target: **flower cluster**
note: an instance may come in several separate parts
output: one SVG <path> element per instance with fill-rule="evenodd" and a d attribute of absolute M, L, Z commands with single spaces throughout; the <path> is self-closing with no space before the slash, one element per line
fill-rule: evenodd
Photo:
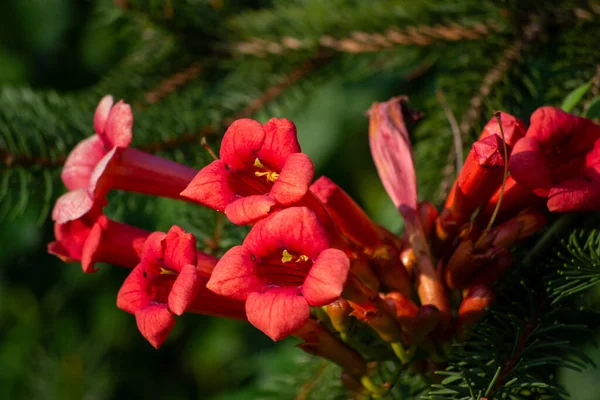
<path fill-rule="evenodd" d="M 56 241 L 49 244 L 48 251 L 66 261 L 80 261 L 85 273 L 95 272 L 95 262 L 104 262 L 132 269 L 117 296 L 117 307 L 134 315 L 140 332 L 156 349 L 164 343 L 178 316 L 189 312 L 248 321 L 275 341 L 293 335 L 304 341 L 299 348 L 337 363 L 345 369 L 343 381 L 357 390 L 379 395 L 384 389 L 373 384 L 354 335 L 368 329 L 404 364 L 412 361 L 417 349 L 427 352 L 433 361 L 445 358 L 437 344 L 464 337 L 494 301 L 494 283 L 514 264 L 510 249 L 545 226 L 548 212 L 600 210 L 600 127 L 589 121 L 547 106 L 533 112 L 529 128 L 517 118 L 502 112 L 489 121 L 468 155 L 440 213 L 431 202 L 419 202 L 408 125 L 421 117 L 406 107 L 401 97 L 371 107 L 369 137 L 372 154 L 384 187 L 406 222 L 401 238 L 374 223 L 347 193 L 326 176 L 313 181 L 315 169 L 309 157 L 301 151 L 293 122 L 274 118 L 263 124 L 246 118 L 233 122 L 223 136 L 219 157 L 200 171 L 131 147 L 133 116 L 130 106 L 107 95 L 99 102 L 94 119 L 95 134 L 77 145 L 66 160 L 61 178 L 69 191 L 57 200 L 53 212 Z M 252 226 L 244 240 L 217 258 L 197 250 L 195 237 L 174 224 L 168 232 L 150 232 L 110 219 L 102 213 L 110 190 L 116 189 L 194 202 L 222 213 L 234 224 Z M 449 298 L 462 299 L 455 307 Z"/>

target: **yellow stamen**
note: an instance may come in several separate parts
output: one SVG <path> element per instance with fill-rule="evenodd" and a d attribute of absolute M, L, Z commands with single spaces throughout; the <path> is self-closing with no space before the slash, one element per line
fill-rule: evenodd
<path fill-rule="evenodd" d="M 268 181 L 275 182 L 278 178 L 279 174 L 275 172 L 271 171 L 267 171 L 265 172 L 255 172 L 255 175 L 259 177 L 262 176 L 266 176 L 266 178 Z"/>
<path fill-rule="evenodd" d="M 284 263 L 291 261 L 293 258 L 293 257 L 287 250 L 283 250 L 282 257 L 281 261 Z"/>
<path fill-rule="evenodd" d="M 305 262 L 309 260 L 309 258 L 305 255 L 300 255 L 296 261 L 297 262 L 303 262 L 301 261 Z"/>
<path fill-rule="evenodd" d="M 160 275 L 177 275 L 177 272 L 169 270 L 166 269 L 161 267 Z"/>
<path fill-rule="evenodd" d="M 255 171 L 255 176 L 259 177 L 264 176 L 266 177 L 267 181 L 275 182 L 278 178 L 279 174 L 273 171 L 268 170 L 264 172 Z M 258 158 L 256 158 L 253 165 L 257 168 L 265 168 L 265 167 Z"/>

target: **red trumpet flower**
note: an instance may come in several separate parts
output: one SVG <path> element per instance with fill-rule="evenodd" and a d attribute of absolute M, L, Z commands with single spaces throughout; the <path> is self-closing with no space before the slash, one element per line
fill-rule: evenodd
<path fill-rule="evenodd" d="M 102 198 L 110 189 L 116 189 L 166 197 L 180 198 L 179 194 L 188 184 L 195 175 L 197 170 L 129 147 L 132 137 L 133 115 L 130 106 L 122 101 L 113 106 L 112 96 L 105 96 L 98 105 L 94 120 L 95 135 L 79 143 L 68 156 L 61 175 L 63 181 L 69 190 L 88 189 L 91 198 Z"/>
<path fill-rule="evenodd" d="M 117 306 L 125 311 L 135 315 L 138 327 L 143 336 L 156 348 L 160 347 L 175 324 L 174 314 L 179 315 L 187 312 L 241 319 L 245 319 L 242 302 L 219 296 L 206 289 L 209 274 L 205 271 L 210 271 L 217 261 L 214 257 L 198 252 L 194 236 L 186 233 L 177 226 L 173 226 L 167 234 L 160 232 L 152 233 L 145 242 L 140 262 L 133 270 L 122 285 L 117 298 Z"/>
<path fill-rule="evenodd" d="M 114 101 L 112 96 L 108 95 L 102 98 L 97 107 L 94 118 L 94 129 L 96 134 L 80 142 L 72 151 L 67 158 L 61 176 L 64 184 L 70 190 L 87 188 L 93 171 L 97 163 L 114 147 L 127 148 L 131 142 L 133 118 L 130 106 L 121 101 L 113 106 Z"/>
<path fill-rule="evenodd" d="M 273 119 L 262 125 L 256 121 L 248 119 L 237 120 L 229 127 L 223 138 L 220 151 L 220 159 L 214 161 L 199 172 L 181 195 L 194 201 L 226 214 L 232 223 L 241 225 L 253 222 L 265 217 L 277 205 L 288 206 L 299 201 L 307 192 L 314 173 L 314 167 L 308 156 L 300 152 L 294 124 L 286 119 Z"/>
<path fill-rule="evenodd" d="M 532 190 L 539 196 L 548 198 L 547 205 L 550 211 L 556 212 L 579 211 L 595 211 L 600 209 L 600 127 L 589 120 L 572 115 L 554 107 L 541 107 L 532 114 L 531 123 L 526 136 L 516 144 L 510 159 L 511 174 L 518 183 Z"/>
<path fill-rule="evenodd" d="M 503 180 L 505 163 L 503 147 L 504 143 L 500 137 L 492 134 L 475 142 L 446 201 L 445 208 L 439 218 L 438 235 L 444 239 L 445 231 L 458 231 L 463 224 L 469 221 L 474 211 L 481 205 L 485 204 L 494 193 L 501 185 Z"/>
<path fill-rule="evenodd" d="M 208 288 L 218 294 L 246 301 L 246 313 L 249 321 L 274 340 L 279 340 L 294 332 L 304 324 L 309 316 L 309 306 L 322 306 L 330 303 L 340 297 L 347 277 L 350 265 L 349 259 L 343 251 L 330 247 L 331 240 L 315 213 L 306 207 L 291 207 L 283 210 L 266 219 L 259 221 L 251 230 L 241 246 L 235 246 L 226 253 L 217 264 L 207 285 Z"/>
<path fill-rule="evenodd" d="M 58 199 L 53 210 L 52 217 L 55 222 L 54 229 L 56 241 L 48 244 L 48 253 L 56 255 L 65 261 L 81 261 L 83 271 L 87 273 L 95 272 L 94 262 L 105 262 L 125 267 L 132 268 L 139 262 L 139 257 L 143 244 L 150 232 L 125 224 L 113 221 L 104 216 L 102 212 L 103 201 L 93 202 L 85 190 L 79 189 L 65 194 Z"/>

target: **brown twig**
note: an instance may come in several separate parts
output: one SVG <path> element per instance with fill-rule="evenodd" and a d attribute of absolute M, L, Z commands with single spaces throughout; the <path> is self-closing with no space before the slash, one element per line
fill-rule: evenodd
<path fill-rule="evenodd" d="M 525 327 L 523 331 L 519 336 L 517 342 L 517 346 L 515 350 L 507 360 L 505 361 L 493 387 L 488 394 L 488 399 L 492 400 L 496 391 L 502 386 L 503 382 L 518 363 L 519 359 L 525 348 L 530 336 L 535 330 L 539 324 L 539 320 L 546 302 L 546 297 L 544 296 L 539 300 L 538 308 L 533 316 L 531 321 L 525 324 Z"/>
<path fill-rule="evenodd" d="M 458 124 L 456 119 L 444 96 L 441 88 L 437 88 L 436 92 L 436 96 L 443 110 L 450 125 L 453 136 L 454 149 L 455 153 L 456 171 L 460 171 L 462 167 L 463 159 L 463 149 L 462 138 Z"/>
<path fill-rule="evenodd" d="M 463 141 L 467 139 L 468 135 L 472 128 L 475 121 L 480 117 L 485 98 L 489 96 L 492 91 L 506 74 L 511 66 L 521 57 L 526 49 L 528 44 L 538 38 L 541 31 L 539 23 L 531 22 L 524 28 L 522 36 L 510 46 L 506 48 L 492 69 L 487 72 L 482 80 L 482 84 L 479 89 L 470 101 L 470 107 L 466 112 L 463 117 L 460 124 L 460 131 Z M 436 201 L 440 202 L 444 200 L 452 183 L 456 171 L 453 166 L 456 155 L 452 149 L 448 155 L 448 161 L 446 166 L 443 171 L 443 177 L 440 186 L 436 195 Z"/>
<path fill-rule="evenodd" d="M 196 79 L 200 74 L 202 70 L 202 65 L 196 61 L 189 65 L 189 66 L 167 78 L 163 79 L 159 84 L 144 94 L 145 101 L 149 104 L 155 104 L 178 89 Z M 136 104 L 136 108 L 143 108 L 143 104 Z"/>
<path fill-rule="evenodd" d="M 480 39 L 492 33 L 501 31 L 503 27 L 494 20 L 467 25 L 456 24 L 427 26 L 425 25 L 411 26 L 401 29 L 397 27 L 391 27 L 382 33 L 371 33 L 359 31 L 352 32 L 348 37 L 339 39 L 329 35 L 324 35 L 317 40 L 321 48 L 339 52 L 354 53 L 376 52 L 402 46 L 427 46 L 440 41 L 455 41 Z M 288 51 L 307 49 L 313 47 L 314 42 L 302 40 L 290 37 L 285 37 L 278 42 L 269 41 L 259 38 L 252 38 L 246 41 L 235 43 L 230 46 L 232 52 L 261 57 L 269 55 L 278 55 Z"/>
<path fill-rule="evenodd" d="M 236 119 L 250 117 L 267 104 L 279 96 L 287 89 L 314 70 L 331 60 L 331 56 L 324 54 L 319 55 L 307 61 L 289 73 L 279 82 L 267 88 L 257 97 L 249 103 L 241 110 L 230 117 L 224 118 L 221 122 L 219 128 L 212 126 L 206 126 L 198 131 L 182 134 L 176 137 L 171 138 L 149 143 L 138 147 L 142 150 L 147 151 L 152 153 L 177 148 L 183 145 L 196 142 L 203 137 L 215 134 L 229 125 Z M 6 167 L 25 167 L 38 166 L 50 168 L 60 167 L 66 159 L 66 155 L 60 155 L 54 159 L 43 157 L 31 157 L 13 154 L 5 150 L 0 150 L 0 158 Z"/>

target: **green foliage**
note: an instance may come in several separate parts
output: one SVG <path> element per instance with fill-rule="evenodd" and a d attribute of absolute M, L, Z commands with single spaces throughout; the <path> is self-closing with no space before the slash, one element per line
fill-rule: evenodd
<path fill-rule="evenodd" d="M 563 244 L 563 249 L 540 266 L 522 267 L 503 279 L 498 288 L 498 298 L 484 321 L 477 325 L 465 342 L 455 345 L 448 369 L 437 373 L 444 378 L 440 384 L 435 384 L 424 398 L 433 400 L 494 398 L 501 399 L 565 399 L 570 396 L 556 381 L 555 369 L 560 368 L 581 371 L 596 364 L 578 346 L 593 336 L 592 328 L 598 324 L 598 314 L 571 301 L 574 295 L 597 284 L 600 277 L 600 244 L 597 231 L 575 230 Z"/>
<path fill-rule="evenodd" d="M 366 111 L 370 103 L 404 93 L 411 98 L 411 106 L 427 116 L 415 129 L 413 138 L 421 199 L 433 200 L 445 178 L 452 178 L 452 172 L 442 173 L 453 156 L 451 129 L 434 92 L 440 88 L 459 123 L 465 151 L 496 108 L 526 119 L 533 109 L 544 104 L 560 105 L 567 92 L 573 93 L 564 103 L 570 110 L 598 118 L 597 82 L 600 35 L 600 16 L 597 3 L 562 0 L 554 3 L 505 1 L 307 0 L 133 0 L 121 1 L 97 0 L 88 14 L 89 24 L 81 40 L 84 56 L 93 71 L 79 86 L 64 83 L 57 91 L 30 78 L 33 88 L 16 85 L 0 87 L 0 221 L 20 221 L 17 238 L 8 224 L 1 233 L 30 247 L 0 250 L 0 259 L 20 272 L 11 270 L 7 285 L 0 280 L 0 366 L 0 378 L 18 383 L 1 386 L 0 397 L 14 398 L 20 391 L 37 398 L 109 398 L 128 378 L 111 381 L 109 370 L 117 370 L 127 377 L 140 356 L 156 361 L 137 334 L 133 321 L 114 307 L 114 296 L 123 277 L 86 280 L 71 272 L 49 273 L 60 269 L 41 255 L 33 263 L 18 258 L 34 248 L 41 254 L 51 234 L 20 237 L 45 220 L 57 196 L 64 190 L 59 178 L 62 163 L 75 144 L 92 133 L 93 110 L 101 97 L 108 92 L 131 103 L 135 114 L 133 146 L 199 168 L 212 160 L 200 143 L 202 136 L 217 150 L 221 134 L 234 118 L 251 117 L 264 121 L 275 115 L 296 121 L 303 148 L 316 162 L 318 174 L 327 173 L 362 203 L 373 218 L 397 232 L 400 219 L 378 181 L 368 153 Z M 476 327 L 466 341 L 454 347 L 449 368 L 439 374 L 444 381 L 427 390 L 426 399 L 524 398 L 563 398 L 567 395 L 554 378 L 557 366 L 579 370 L 591 363 L 573 338 L 590 334 L 583 322 L 596 316 L 579 308 L 572 299 L 600 281 L 600 234 L 580 229 L 566 241 L 563 249 L 545 265 L 519 268 L 498 287 L 498 301 L 485 321 Z M 191 325 L 184 319 L 177 325 L 196 328 L 188 337 L 178 327 L 173 335 L 183 343 L 172 348 L 190 358 L 177 368 L 188 388 L 198 383 L 218 393 L 218 385 L 253 383 L 243 392 L 222 394 L 223 399 L 347 398 L 338 380 L 339 368 L 304 355 L 284 342 L 285 350 L 245 358 L 242 366 L 234 357 L 251 353 L 242 339 L 253 334 L 245 328 L 223 328 L 219 323 Z M 245 229 L 234 226 L 212 211 L 177 201 L 111 192 L 108 216 L 152 230 L 165 230 L 175 222 L 196 235 L 200 248 L 218 255 L 244 237 Z M 392 397 L 414 398 L 425 390 L 424 377 L 381 364 L 380 381 L 395 381 Z M 21 83 L 31 76 L 23 56 L 15 57 L 13 48 L 0 47 L 0 80 Z M 35 290 L 26 288 L 25 272 L 37 264 L 47 267 L 39 281 L 52 282 Z M 173 375 L 149 383 L 145 395 L 162 395 L 160 384 L 176 386 Z M 31 40 L 46 48 L 56 35 L 45 37 L 36 26 Z M 123 366 L 115 360 L 127 348 L 134 356 Z M 215 336 L 224 337 L 225 346 L 208 350 Z M 42 327 L 53 322 L 59 333 L 42 333 Z M 60 17 L 55 32 L 66 32 L 68 25 Z M 69 319 L 64 314 L 86 314 L 83 322 Z M 140 373 L 131 375 L 136 382 L 149 380 Z M 58 1 L 52 12 L 63 10 L 65 1 Z M 184 388 L 175 397 L 190 397 Z M 23 360 L 38 359 L 33 367 Z M 16 378 L 28 375 L 26 383 Z"/>

